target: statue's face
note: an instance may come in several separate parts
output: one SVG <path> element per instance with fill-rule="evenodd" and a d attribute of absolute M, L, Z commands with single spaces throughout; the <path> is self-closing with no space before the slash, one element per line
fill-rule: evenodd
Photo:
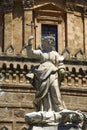
<path fill-rule="evenodd" d="M 55 38 L 51 36 L 46 36 L 48 37 L 45 37 L 42 44 L 43 44 L 43 49 L 45 49 L 47 51 L 52 51 L 53 47 L 54 49 L 55 43 Z"/>
<path fill-rule="evenodd" d="M 54 46 L 55 40 L 55 38 L 51 36 L 48 36 L 44 38 L 44 41 L 51 46 Z"/>

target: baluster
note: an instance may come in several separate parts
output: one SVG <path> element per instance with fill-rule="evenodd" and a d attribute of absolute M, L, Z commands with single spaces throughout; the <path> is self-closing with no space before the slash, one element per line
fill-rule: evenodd
<path fill-rule="evenodd" d="M 20 83 L 23 83 L 24 81 L 24 77 L 22 72 L 20 75 L 20 80 L 19 78 Z"/>
<path fill-rule="evenodd" d="M 82 75 L 78 75 L 79 81 L 79 86 L 82 87 Z"/>
<path fill-rule="evenodd" d="M 78 82 L 79 78 L 77 77 L 75 77 L 75 84 L 73 84 L 77 87 L 78 86 Z"/>
<path fill-rule="evenodd" d="M 16 73 L 13 73 L 13 82 L 17 83 L 15 82 L 17 82 L 16 79 Z"/>
<path fill-rule="evenodd" d="M 70 86 L 72 85 L 71 82 L 71 76 L 68 76 L 67 82 L 69 87 Z"/>
<path fill-rule="evenodd" d="M 10 73 L 6 72 L 5 77 L 5 82 L 9 82 L 9 74 Z"/>
<path fill-rule="evenodd" d="M 82 78 L 82 86 L 85 87 L 86 87 L 86 77 Z"/>
<path fill-rule="evenodd" d="M 75 75 L 73 74 L 71 74 L 71 82 L 73 88 L 74 86 L 74 81 Z"/>

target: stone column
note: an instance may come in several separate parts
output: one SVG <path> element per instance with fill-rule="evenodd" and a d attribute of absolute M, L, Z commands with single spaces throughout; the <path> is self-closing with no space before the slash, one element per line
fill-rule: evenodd
<path fill-rule="evenodd" d="M 10 13 L 5 13 L 4 16 L 4 52 L 8 46 L 8 45 L 12 44 L 12 12 L 8 12 Z"/>
<path fill-rule="evenodd" d="M 85 50 L 86 58 L 87 56 L 87 16 L 85 16 L 84 19 L 84 28 L 85 32 L 84 36 L 85 34 L 84 39 L 85 37 L 84 41 L 85 39 L 85 48 L 84 46 Z"/>
<path fill-rule="evenodd" d="M 72 54 L 71 55 L 73 54 L 72 49 L 73 51 L 72 47 L 73 49 L 74 41 L 74 14 L 69 12 L 67 12 L 67 29 L 66 27 L 67 31 L 67 46 Z"/>
<path fill-rule="evenodd" d="M 73 51 L 77 51 L 78 49 L 82 49 L 80 50 L 84 51 L 84 42 L 83 37 L 84 39 L 83 34 L 84 36 L 83 27 L 83 23 L 84 25 L 82 15 L 81 13 L 77 13 L 77 12 L 73 15 L 75 15 L 74 24 L 74 39 L 75 39 L 73 47 Z"/>
<path fill-rule="evenodd" d="M 33 18 L 33 12 L 34 0 L 23 0 L 23 4 L 24 14 L 24 43 L 27 43 L 28 41 L 29 36 L 34 35 L 33 32 L 34 29 L 34 25 L 33 21 L 34 23 Z"/>
<path fill-rule="evenodd" d="M 39 27 L 35 28 L 35 37 L 36 41 L 35 39 L 36 49 L 37 49 L 41 47 L 42 40 L 41 42 L 42 38 L 41 40 L 41 23 L 39 23 L 35 22 L 35 24 Z"/>
<path fill-rule="evenodd" d="M 65 48 L 65 24 L 63 19 L 61 17 L 61 21 L 58 25 L 58 49 L 59 53 L 62 53 Z"/>
<path fill-rule="evenodd" d="M 61 50 L 61 44 L 62 32 L 62 27 L 60 22 L 58 25 L 58 52 L 62 51 Z"/>
<path fill-rule="evenodd" d="M 13 46 L 16 51 L 16 53 L 19 53 L 22 47 L 23 41 L 23 14 L 22 3 L 20 2 L 15 2 L 14 5 L 13 18 Z"/>
<path fill-rule="evenodd" d="M 27 43 L 28 41 L 29 36 L 33 35 L 33 30 L 31 29 L 33 29 L 32 25 L 33 27 L 32 22 L 32 10 L 26 9 L 24 9 L 24 43 Z"/>
<path fill-rule="evenodd" d="M 3 13 L 0 13 L 0 54 L 2 52 L 3 48 Z"/>
<path fill-rule="evenodd" d="M 84 48 L 83 45 L 84 47 L 83 43 L 84 45 L 83 40 L 83 21 L 82 16 L 80 12 L 75 12 L 75 10 L 73 14 L 72 12 L 67 13 L 67 44 L 69 49 L 71 53 L 71 55 L 75 55 L 75 53 L 79 50 L 77 49 L 81 49 L 83 52 Z"/>

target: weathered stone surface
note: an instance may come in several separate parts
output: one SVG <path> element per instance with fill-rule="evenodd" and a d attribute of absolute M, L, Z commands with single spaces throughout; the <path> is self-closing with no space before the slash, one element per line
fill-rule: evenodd
<path fill-rule="evenodd" d="M 24 39 L 24 43 L 25 45 L 28 41 L 28 37 L 31 35 L 33 35 L 33 28 L 31 24 L 32 20 L 32 14 L 33 16 L 32 11 L 33 10 L 24 10 L 24 37 L 25 35 Z M 30 25 L 27 25 L 28 24 Z"/>
<path fill-rule="evenodd" d="M 42 24 L 54 25 L 57 27 L 57 31 L 58 51 L 61 53 L 65 48 L 66 47 L 68 48 L 70 53 L 69 54 L 73 58 L 66 62 L 65 60 L 66 67 L 68 72 L 70 72 L 70 75 L 65 76 L 65 80 L 62 84 L 61 93 L 62 91 L 63 98 L 66 104 L 68 109 L 79 109 L 84 111 L 87 112 L 86 108 L 87 108 L 87 73 L 87 61 L 86 63 L 87 55 L 87 31 L 86 27 L 87 25 L 86 6 L 84 9 L 84 4 L 81 4 L 80 0 L 75 3 L 80 3 L 76 5 L 76 10 L 74 5 L 73 7 L 72 1 L 71 0 L 70 9 L 66 9 L 65 2 L 65 0 L 59 1 L 61 0 L 35 0 L 34 7 L 33 11 L 31 8 L 25 9 L 21 1 L 22 0 L 15 0 L 14 4 L 13 5 L 13 11 L 12 9 L 8 12 L 9 11 L 4 12 L 9 9 L 9 3 L 7 7 L 5 5 L 5 0 L 4 0 L 4 4 L 5 8 L 1 9 L 1 0 L 0 3 L 0 52 L 5 51 L 5 50 L 11 42 L 16 54 L 20 53 L 21 47 L 22 49 L 23 44 L 26 44 L 28 38 L 32 33 L 35 37 L 35 41 L 33 42 L 33 46 L 37 48 L 42 46 L 41 45 L 41 28 Z M 26 79 L 25 73 L 28 72 L 32 65 L 36 64 L 35 61 L 32 64 L 29 60 L 26 56 L 22 57 L 19 56 L 21 55 L 17 55 L 10 57 L 3 54 L 3 55 L 4 56 L 0 55 L 0 74 L 3 74 L 4 79 L 2 82 L 0 77 L 0 116 L 1 117 L 0 122 L 0 129 L 2 128 L 6 128 L 9 130 L 26 130 L 26 127 L 23 116 L 26 113 L 34 111 L 33 101 L 34 97 L 35 90 L 33 89 L 32 88 L 28 79 Z M 74 57 L 74 56 L 79 48 L 82 49 L 83 53 L 85 52 L 85 58 L 80 63 L 76 58 L 74 62 L 73 63 Z M 28 26 L 25 24 L 27 24 L 31 25 L 31 21 L 33 26 Z M 83 11 L 83 9 L 85 11 L 85 15 Z M 62 17 L 59 17 L 61 13 Z M 69 2 L 70 4 L 70 1 L 66 1 Z M 79 6 L 78 8 L 77 5 Z M 58 20 L 61 19 L 60 21 Z M 26 68 L 28 69 L 23 69 Z"/>
<path fill-rule="evenodd" d="M 0 52 L 2 52 L 3 42 L 3 14 L 0 14 L 0 40 L 1 38 L 0 43 Z"/>
<path fill-rule="evenodd" d="M 80 130 L 82 129 L 78 126 L 72 125 L 67 125 L 59 124 L 61 125 L 53 126 L 33 126 L 32 128 L 32 126 L 27 130 L 50 130 L 48 129 L 53 130 L 72 130 L 70 129 L 75 130 Z"/>
<path fill-rule="evenodd" d="M 13 36 L 12 40 L 13 38 L 13 46 L 16 52 L 17 55 L 19 53 L 21 48 L 22 48 L 23 42 L 23 38 L 24 38 L 22 34 L 23 34 L 23 29 L 22 28 L 23 24 L 22 26 L 23 22 L 22 19 L 23 21 L 23 9 L 21 3 L 19 2 L 20 3 L 15 3 L 14 6 L 13 17 L 13 21 L 12 19 L 13 23 L 13 29 L 12 30 Z"/>

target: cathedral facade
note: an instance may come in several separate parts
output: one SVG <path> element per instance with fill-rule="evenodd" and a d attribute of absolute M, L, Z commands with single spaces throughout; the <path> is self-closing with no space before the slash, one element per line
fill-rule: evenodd
<path fill-rule="evenodd" d="M 30 83 L 26 76 L 32 65 L 37 65 L 39 61 L 33 61 L 28 58 L 26 51 L 22 51 L 24 46 L 28 43 L 29 36 L 33 35 L 34 39 L 32 43 L 34 49 L 42 48 L 42 41 L 45 36 L 53 36 L 55 39 L 55 49 L 61 54 L 65 57 L 64 64 L 65 64 L 67 73 L 66 73 L 64 81 L 61 84 L 61 92 L 64 100 L 68 109 L 76 110 L 78 109 L 82 111 L 87 112 L 87 54 L 87 0 L 48 0 L 1 0 L 0 3 L 0 118 L 0 130 L 27 130 L 27 126 L 24 119 L 24 115 L 29 112 L 34 111 L 33 101 L 35 93 L 35 89 Z"/>

